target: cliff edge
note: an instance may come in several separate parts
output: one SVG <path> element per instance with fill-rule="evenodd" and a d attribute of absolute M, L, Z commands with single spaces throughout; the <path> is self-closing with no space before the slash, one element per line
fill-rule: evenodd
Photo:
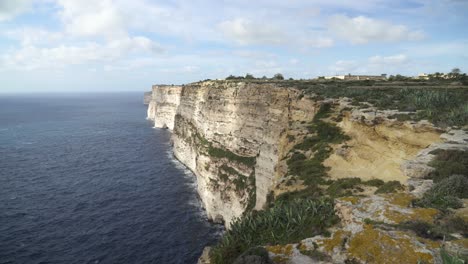
<path fill-rule="evenodd" d="M 412 89 L 393 87 L 336 87 L 333 82 L 323 83 L 247 81 L 228 80 L 198 82 L 185 85 L 154 85 L 148 108 L 148 119 L 154 120 L 155 127 L 171 129 L 174 156 L 192 170 L 197 179 L 199 195 L 210 219 L 225 224 L 229 231 L 213 252 L 204 252 L 204 262 L 211 258 L 214 263 L 232 263 L 235 255 L 242 264 L 248 252 L 259 246 L 264 250 L 261 255 L 276 263 L 390 263 L 411 261 L 407 263 L 441 263 L 440 248 L 445 247 L 454 252 L 466 254 L 466 232 L 462 231 L 468 218 L 466 207 L 468 133 L 467 88 L 449 90 L 438 87 Z M 434 225 L 454 220 L 463 224 L 446 234 L 455 242 L 441 243 L 439 237 L 425 236 L 417 232 L 433 232 Z M 368 239 L 379 241 L 370 247 Z M 449 170 L 443 166 L 456 166 Z"/>

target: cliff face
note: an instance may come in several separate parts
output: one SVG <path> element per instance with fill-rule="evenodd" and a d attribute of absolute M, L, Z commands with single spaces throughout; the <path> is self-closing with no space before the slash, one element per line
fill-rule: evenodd
<path fill-rule="evenodd" d="M 143 104 L 148 105 L 149 105 L 150 101 L 151 103 L 152 98 L 152 94 L 153 94 L 151 90 L 150 92 L 146 92 L 144 93 Z"/>
<path fill-rule="evenodd" d="M 174 129 L 174 120 L 177 109 L 181 98 L 182 86 L 166 85 L 154 85 L 152 88 L 152 97 L 149 102 L 147 114 L 147 118 L 155 122 L 155 127 L 163 128 Z"/>
<path fill-rule="evenodd" d="M 224 221 L 227 225 L 236 217 L 241 216 L 246 209 L 260 209 L 264 206 L 280 172 L 277 167 L 278 162 L 285 154 L 286 149 L 284 143 L 291 121 L 310 120 L 317 108 L 312 101 L 302 99 L 298 90 L 280 88 L 267 84 L 252 84 L 219 81 L 198 83 L 182 86 L 153 86 L 153 98 L 148 107 L 148 118 L 155 121 L 155 127 L 167 127 L 173 130 L 174 155 L 196 174 L 198 185 L 198 191 L 210 218 L 216 221 Z"/>
<path fill-rule="evenodd" d="M 268 201 L 269 196 L 306 188 L 303 182 L 290 176 L 287 161 L 295 150 L 295 146 L 310 136 L 310 123 L 323 104 L 332 104 L 337 125 L 349 138 L 343 144 L 330 144 L 330 155 L 323 163 L 331 180 L 343 178 L 356 177 L 366 180 L 379 179 L 386 181 L 396 180 L 414 185 L 418 191 L 421 182 L 415 183 L 405 164 L 415 158 L 418 153 L 430 145 L 441 141 L 440 132 L 428 122 L 401 122 L 388 117 L 397 114 L 397 110 L 379 110 L 375 108 L 360 108 L 352 105 L 348 99 L 328 99 L 304 96 L 301 91 L 291 88 L 286 88 L 270 83 L 251 83 L 227 81 L 208 81 L 181 86 L 153 85 L 153 96 L 148 108 L 148 118 L 155 121 L 155 127 L 166 128 L 173 130 L 172 138 L 175 157 L 193 171 L 197 178 L 198 191 L 210 219 L 229 225 L 233 219 L 252 209 L 262 209 Z M 305 151 L 307 157 L 312 153 Z"/>

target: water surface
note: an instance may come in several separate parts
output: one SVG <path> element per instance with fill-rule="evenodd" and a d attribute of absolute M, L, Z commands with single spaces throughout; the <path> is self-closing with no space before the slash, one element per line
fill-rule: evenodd
<path fill-rule="evenodd" d="M 113 94 L 0 96 L 0 263 L 195 263 L 204 246 L 214 242 L 219 234 L 219 227 L 208 223 L 196 195 L 194 176 L 171 157 L 170 134 L 167 130 L 153 129 L 151 124 L 145 120 L 146 108 L 142 103 L 143 94 L 138 93 Z"/>

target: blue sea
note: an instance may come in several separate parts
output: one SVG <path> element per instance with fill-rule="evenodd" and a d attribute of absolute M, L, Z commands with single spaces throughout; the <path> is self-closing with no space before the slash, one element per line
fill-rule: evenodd
<path fill-rule="evenodd" d="M 195 177 L 171 156 L 170 131 L 152 128 L 152 123 L 146 120 L 146 106 L 142 105 L 143 93 L 119 93 L 115 94 L 74 94 L 0 95 L 0 263 L 195 263 L 205 246 L 216 242 L 221 232 L 221 227 L 208 222 L 197 196 Z"/>

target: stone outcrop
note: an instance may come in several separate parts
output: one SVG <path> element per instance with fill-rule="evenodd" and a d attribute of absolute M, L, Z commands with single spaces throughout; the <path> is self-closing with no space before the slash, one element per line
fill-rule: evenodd
<path fill-rule="evenodd" d="M 312 101 L 302 98 L 300 91 L 278 87 L 272 84 L 239 83 L 233 82 L 209 81 L 181 86 L 169 86 L 157 85 L 153 86 L 153 97 L 148 108 L 148 118 L 155 121 L 155 127 L 167 127 L 173 131 L 174 156 L 196 174 L 199 194 L 207 211 L 209 218 L 219 222 L 223 221 L 228 225 L 235 218 L 241 216 L 246 209 L 259 209 L 263 207 L 279 173 L 277 166 L 279 159 L 283 157 L 288 149 L 283 146 L 290 121 L 311 120 L 317 108 Z"/>
<path fill-rule="evenodd" d="M 318 236 L 305 239 L 295 244 L 271 246 L 266 246 L 271 258 L 277 263 L 386 263 L 390 264 L 397 263 L 441 263 L 439 252 L 442 242 L 434 241 L 416 236 L 407 230 L 392 228 L 393 225 L 408 221 L 423 221 L 432 224 L 438 213 L 437 209 L 425 208 L 412 208 L 410 205 L 413 195 L 401 194 L 375 195 L 366 198 L 352 196 L 338 199 L 335 207 L 338 215 L 341 219 L 341 227 L 333 229 L 330 237 Z M 465 240 L 457 240 L 454 244 L 463 242 Z M 387 225 L 386 228 L 378 227 Z"/>
<path fill-rule="evenodd" d="M 150 101 L 151 103 L 152 98 L 152 94 L 153 94 L 151 90 L 150 92 L 146 92 L 144 93 L 143 104 L 148 105 L 149 105 Z"/>
<path fill-rule="evenodd" d="M 433 182 L 425 178 L 435 169 L 427 164 L 435 157 L 434 151 L 439 150 L 458 150 L 466 152 L 468 151 L 468 134 L 466 130 L 456 129 L 451 129 L 448 131 L 440 135 L 441 141 L 434 142 L 427 147 L 418 152 L 414 158 L 406 161 L 401 164 L 401 169 L 408 180 L 408 184 L 414 188 L 412 194 L 418 197 L 422 196 L 424 192 L 430 189 Z"/>
<path fill-rule="evenodd" d="M 152 88 L 152 98 L 149 103 L 148 108 L 147 114 L 147 118 L 154 121 L 155 127 L 162 128 L 167 128 L 173 131 L 174 125 L 174 121 L 178 106 L 179 106 L 181 95 L 182 90 L 182 86 L 168 85 L 154 85 Z"/>

